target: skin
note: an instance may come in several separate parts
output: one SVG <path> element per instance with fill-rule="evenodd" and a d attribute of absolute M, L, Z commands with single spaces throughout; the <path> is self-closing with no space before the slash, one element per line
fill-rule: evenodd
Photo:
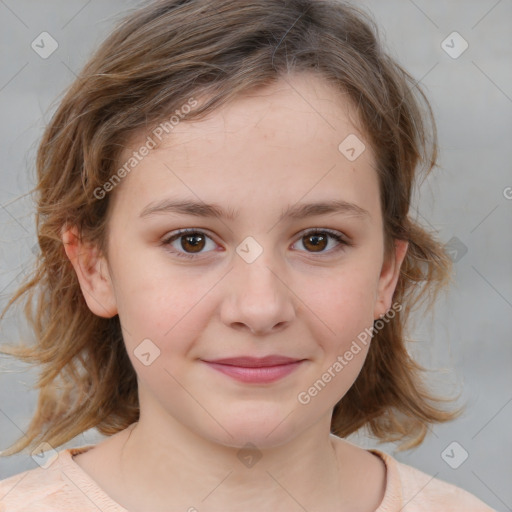
<path fill-rule="evenodd" d="M 85 299 L 93 313 L 107 318 L 119 314 L 127 350 L 138 376 L 141 420 L 74 459 L 113 499 L 132 512 L 174 510 L 229 511 L 243 507 L 252 511 L 374 511 L 383 499 L 386 478 L 385 467 L 378 457 L 330 434 L 330 421 L 334 405 L 344 396 L 359 374 L 369 347 L 365 346 L 306 406 L 298 402 L 297 394 L 308 389 L 350 346 L 353 340 L 389 309 L 407 244 L 396 240 L 395 251 L 385 257 L 383 231 L 375 160 L 370 146 L 352 163 L 337 148 L 350 133 L 365 141 L 365 137 L 357 125 L 357 116 L 346 98 L 316 75 L 305 73 L 283 77 L 278 83 L 241 97 L 202 120 L 181 122 L 158 148 L 151 151 L 115 190 L 109 222 L 108 256 L 81 242 L 74 227 L 62 232 L 66 251 L 76 270 Z M 243 384 L 208 367 L 202 360 L 247 355 L 259 357 L 278 354 L 305 360 L 295 371 L 279 381 L 265 384 Z M 148 205 L 170 197 L 214 203 L 239 213 L 234 220 L 209 218 L 165 212 L 139 216 Z M 366 210 L 365 216 L 348 212 L 323 214 L 308 218 L 277 220 L 287 205 L 341 199 Z M 208 236 L 192 259 L 180 258 L 175 252 L 194 251 L 179 238 L 168 246 L 161 242 L 181 228 L 197 228 Z M 331 229 L 345 236 L 349 246 L 329 238 L 317 251 L 304 231 Z M 133 353 L 143 339 L 151 339 L 161 354 L 147 367 Z M 250 235 L 264 251 L 250 264 L 235 249 Z M 236 457 L 248 441 L 257 447 L 260 460 L 250 468 Z M 148 134 L 143 133 L 126 151 L 126 159 Z"/>

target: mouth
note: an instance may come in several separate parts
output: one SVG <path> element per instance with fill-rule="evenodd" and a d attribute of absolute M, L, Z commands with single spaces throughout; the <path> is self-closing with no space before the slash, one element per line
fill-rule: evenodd
<path fill-rule="evenodd" d="M 246 356 L 213 360 L 203 360 L 210 368 L 241 382 L 250 383 L 267 383 L 274 382 L 283 378 L 297 369 L 305 360 L 277 355 L 273 355 L 261 358 L 258 358 Z"/>

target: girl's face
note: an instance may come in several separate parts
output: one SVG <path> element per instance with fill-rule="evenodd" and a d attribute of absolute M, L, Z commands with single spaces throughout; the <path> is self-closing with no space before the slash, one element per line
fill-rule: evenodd
<path fill-rule="evenodd" d="M 141 417 L 161 420 L 176 426 L 182 425 L 208 439 L 231 446 L 244 446 L 248 441 L 260 447 L 278 445 L 321 420 L 329 422 L 333 407 L 350 388 L 362 367 L 369 347 L 358 341 L 359 351 L 352 344 L 389 308 L 406 245 L 398 242 L 395 255 L 384 258 L 383 225 L 375 160 L 362 132 L 350 121 L 358 118 L 343 96 L 315 75 L 299 74 L 248 95 L 215 112 L 206 120 L 180 122 L 157 148 L 149 151 L 115 189 L 109 223 L 108 264 L 98 264 L 88 277 L 80 278 L 89 307 L 100 316 L 119 314 L 127 351 L 138 376 Z M 120 167 L 147 141 L 148 131 L 126 151 Z M 232 358 L 266 358 L 270 356 L 288 359 L 263 361 L 235 360 L 222 364 L 212 362 Z M 266 367 L 247 368 L 258 363 Z"/>

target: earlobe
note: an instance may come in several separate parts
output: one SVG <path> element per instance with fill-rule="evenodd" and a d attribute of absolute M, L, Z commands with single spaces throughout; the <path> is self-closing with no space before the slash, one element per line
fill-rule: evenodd
<path fill-rule="evenodd" d="M 406 256 L 408 246 L 408 242 L 403 240 L 394 240 L 394 252 L 384 261 L 379 279 L 378 292 L 377 300 L 375 305 L 374 316 L 375 320 L 383 316 L 390 309 L 393 296 L 395 290 L 399 279 L 401 266 Z"/>
<path fill-rule="evenodd" d="M 65 226 L 62 230 L 61 236 L 66 254 L 74 268 L 85 300 L 90 310 L 99 317 L 110 318 L 117 314 L 117 309 L 114 291 L 111 278 L 106 260 L 96 245 L 82 241 L 76 227 Z"/>

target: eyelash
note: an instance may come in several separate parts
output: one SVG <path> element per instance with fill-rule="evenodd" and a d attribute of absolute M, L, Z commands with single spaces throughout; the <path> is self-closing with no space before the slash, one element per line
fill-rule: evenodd
<path fill-rule="evenodd" d="M 314 234 L 326 234 L 338 242 L 339 245 L 335 248 L 325 252 L 324 251 L 317 254 L 323 254 L 336 253 L 341 250 L 352 245 L 345 237 L 338 232 L 328 229 L 311 229 L 302 233 L 302 234 L 297 241 L 306 236 Z M 192 228 L 180 230 L 162 240 L 162 245 L 166 246 L 170 246 L 172 242 L 180 238 L 185 235 L 196 234 L 200 234 L 211 240 L 214 240 L 202 230 Z M 189 253 L 173 250 L 172 251 L 174 255 L 187 259 L 197 259 L 202 253 Z M 315 254 L 314 252 L 310 252 L 310 254 Z"/>

